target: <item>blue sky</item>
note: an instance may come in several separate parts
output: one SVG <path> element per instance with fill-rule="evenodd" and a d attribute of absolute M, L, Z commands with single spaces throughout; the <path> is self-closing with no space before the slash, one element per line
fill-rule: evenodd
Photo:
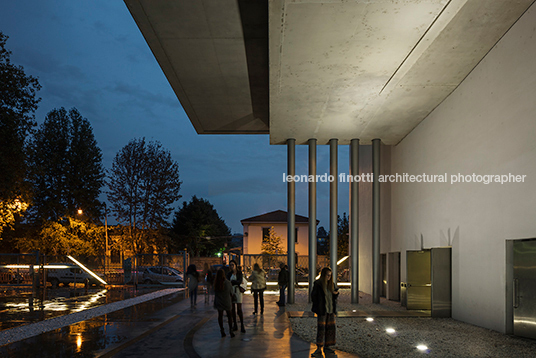
<path fill-rule="evenodd" d="M 160 141 L 178 163 L 182 182 L 181 197 L 175 208 L 195 195 L 210 201 L 233 232 L 242 232 L 241 219 L 280 209 L 286 211 L 286 185 L 281 178 L 286 170 L 286 146 L 271 146 L 268 135 L 197 135 L 123 1 L 41 0 L 2 1 L 0 8 L 0 31 L 9 36 L 7 48 L 12 51 L 11 62 L 23 66 L 26 73 L 38 77 L 42 88 L 38 95 L 42 98 L 36 116 L 37 123 L 42 123 L 47 113 L 54 108 L 77 108 L 92 124 L 96 139 L 103 152 L 103 164 L 108 170 L 117 152 L 133 138 L 144 138 Z M 327 184 L 318 183 L 318 217 L 321 226 L 329 230 L 329 188 Z M 307 217 L 307 184 L 298 183 L 296 189 L 296 213 Z M 329 146 L 318 146 L 318 174 L 329 173 Z M 307 174 L 307 146 L 296 146 L 297 174 Z M 339 184 L 339 213 L 348 212 L 348 184 Z M 348 173 L 348 146 L 339 146 L 339 172 Z"/>

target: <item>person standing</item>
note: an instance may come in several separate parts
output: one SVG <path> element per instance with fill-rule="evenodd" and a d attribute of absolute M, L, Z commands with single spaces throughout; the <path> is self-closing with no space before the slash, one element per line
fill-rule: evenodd
<path fill-rule="evenodd" d="M 197 297 L 197 288 L 199 281 L 199 273 L 198 273 L 195 265 L 193 264 L 192 264 L 188 266 L 186 274 L 187 274 L 188 284 L 188 289 L 190 297 L 191 303 L 191 308 L 195 308 L 196 307 Z"/>
<path fill-rule="evenodd" d="M 235 338 L 235 335 L 232 329 L 232 316 L 231 312 L 232 304 L 232 286 L 229 280 L 226 279 L 224 269 L 219 269 L 216 274 L 216 277 L 214 283 L 214 307 L 218 312 L 218 321 L 221 333 L 221 337 L 226 337 L 225 331 L 223 327 L 223 312 L 225 311 L 227 314 L 230 336 Z"/>
<path fill-rule="evenodd" d="M 281 307 L 285 306 L 286 302 L 285 293 L 286 288 L 288 285 L 289 281 L 289 277 L 288 266 L 283 263 L 280 264 L 280 269 L 281 269 L 278 276 L 278 283 L 280 290 L 280 295 L 279 299 L 276 303 Z"/>
<path fill-rule="evenodd" d="M 252 273 L 248 279 L 252 282 L 251 289 L 253 293 L 254 297 L 254 315 L 258 314 L 258 301 L 260 301 L 260 314 L 262 315 L 264 311 L 264 301 L 263 294 L 266 287 L 266 274 L 264 270 L 260 268 L 259 264 L 255 262 Z"/>
<path fill-rule="evenodd" d="M 333 281 L 331 268 L 325 266 L 321 271 L 320 278 L 314 282 L 311 294 L 312 308 L 312 312 L 317 313 L 317 336 L 316 341 L 317 349 L 312 355 L 313 357 L 322 355 L 322 346 L 325 354 L 333 354 L 334 350 L 330 346 L 336 345 L 336 324 L 335 319 L 337 311 L 336 306 L 338 295 L 338 290 Z"/>
<path fill-rule="evenodd" d="M 205 303 L 210 303 L 210 296 L 213 292 L 213 288 L 214 278 L 213 273 L 208 264 L 209 263 L 204 262 L 204 267 L 203 274 L 204 272 L 205 290 Z"/>
<path fill-rule="evenodd" d="M 231 312 L 234 324 L 233 329 L 234 331 L 238 330 L 237 321 L 237 314 L 240 319 L 241 325 L 241 333 L 246 333 L 245 329 L 243 317 L 242 305 L 243 291 L 241 291 L 241 287 L 243 279 L 243 274 L 238 268 L 238 266 L 235 260 L 231 260 L 229 263 L 230 270 L 227 275 L 228 280 L 231 282 L 233 288 L 232 295 L 233 293 L 232 308 Z"/>

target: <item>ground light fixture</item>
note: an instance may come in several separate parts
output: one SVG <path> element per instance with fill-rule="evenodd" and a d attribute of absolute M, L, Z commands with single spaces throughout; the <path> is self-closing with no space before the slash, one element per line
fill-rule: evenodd
<path fill-rule="evenodd" d="M 420 351 L 427 351 L 428 349 L 429 348 L 425 345 L 417 345 L 416 348 Z"/>
<path fill-rule="evenodd" d="M 366 321 L 371 322 L 375 321 L 374 320 L 372 317 L 368 317 L 367 316 Z"/>
<path fill-rule="evenodd" d="M 100 282 L 105 285 L 107 285 L 107 283 L 94 273 L 83 265 L 83 264 L 78 261 L 71 256 L 69 254 L 67 257 L 75 263 L 85 271 Z"/>
<path fill-rule="evenodd" d="M 387 333 L 391 334 L 396 332 L 395 329 L 391 328 L 387 328 L 386 331 Z"/>

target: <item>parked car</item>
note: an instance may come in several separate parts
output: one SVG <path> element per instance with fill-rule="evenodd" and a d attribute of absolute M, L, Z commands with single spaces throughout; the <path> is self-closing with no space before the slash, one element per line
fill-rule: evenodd
<path fill-rule="evenodd" d="M 67 287 L 71 283 L 85 283 L 87 282 L 91 285 L 100 285 L 101 283 L 95 278 L 75 264 L 57 263 L 49 265 L 60 265 L 67 266 L 66 268 L 56 269 L 47 269 L 47 282 L 51 283 L 53 287 L 58 287 L 60 283 Z"/>
<path fill-rule="evenodd" d="M 145 284 L 153 284 L 167 282 L 175 282 L 179 283 L 179 286 L 184 286 L 184 279 L 182 274 L 177 270 L 171 267 L 165 266 L 152 266 L 146 268 L 142 276 L 142 282 Z"/>

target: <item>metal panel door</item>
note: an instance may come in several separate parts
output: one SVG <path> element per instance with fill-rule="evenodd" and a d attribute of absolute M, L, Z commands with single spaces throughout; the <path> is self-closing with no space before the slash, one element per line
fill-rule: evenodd
<path fill-rule="evenodd" d="M 407 309 L 430 310 L 431 308 L 431 267 L 430 250 L 423 250 L 421 251 L 407 251 Z"/>
<path fill-rule="evenodd" d="M 514 253 L 514 301 L 514 335 L 536 339 L 536 239 L 531 240 L 515 240 L 513 249 Z"/>
<path fill-rule="evenodd" d="M 388 255 L 388 300 L 400 301 L 400 284 L 401 286 L 400 277 L 400 252 L 390 252 Z"/>
<path fill-rule="evenodd" d="M 432 317 L 451 317 L 451 247 L 446 248 L 431 248 L 431 270 L 432 281 L 431 295 L 431 313 Z"/>

